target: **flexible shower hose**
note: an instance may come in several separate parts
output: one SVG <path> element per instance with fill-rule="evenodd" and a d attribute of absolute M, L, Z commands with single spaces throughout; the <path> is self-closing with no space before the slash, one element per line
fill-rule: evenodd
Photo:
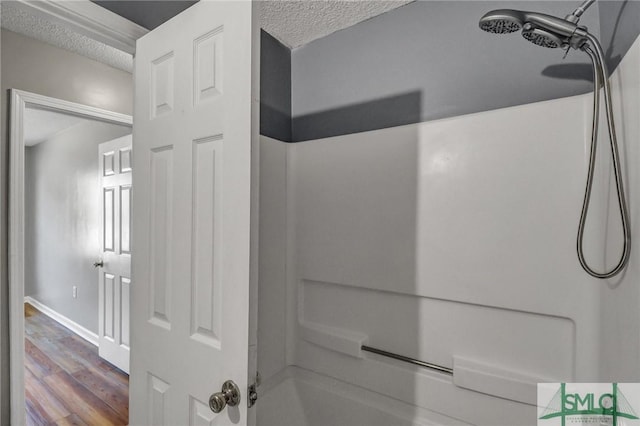
<path fill-rule="evenodd" d="M 585 43 L 582 48 L 590 57 L 593 65 L 594 85 L 592 135 L 587 180 L 584 199 L 579 223 L 577 239 L 577 252 L 579 261 L 583 269 L 591 276 L 602 279 L 611 278 L 624 269 L 629 259 L 631 242 L 628 212 L 625 197 L 618 145 L 616 137 L 609 82 L 605 66 L 604 54 L 598 40 L 590 34 L 586 34 L 589 44 Z M 600 104 L 600 87 L 601 83 L 604 89 L 605 107 L 612 156 L 612 160 L 623 232 L 623 250 L 618 264 L 611 271 L 600 273 L 595 271 L 590 267 L 585 259 L 583 251 L 583 244 L 585 224 L 590 202 L 595 164 L 599 122 Z"/>

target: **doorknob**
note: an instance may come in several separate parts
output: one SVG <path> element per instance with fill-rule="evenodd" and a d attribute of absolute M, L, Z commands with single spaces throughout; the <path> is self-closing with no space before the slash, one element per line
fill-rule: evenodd
<path fill-rule="evenodd" d="M 99 260 L 99 261 L 93 263 L 93 266 L 97 268 L 100 267 L 104 267 L 104 263 L 103 260 Z"/>
<path fill-rule="evenodd" d="M 229 380 L 222 385 L 222 391 L 215 393 L 210 397 L 209 402 L 210 409 L 215 413 L 220 413 L 227 405 L 231 406 L 235 406 L 239 404 L 241 397 L 240 391 L 237 385 L 233 381 Z"/>

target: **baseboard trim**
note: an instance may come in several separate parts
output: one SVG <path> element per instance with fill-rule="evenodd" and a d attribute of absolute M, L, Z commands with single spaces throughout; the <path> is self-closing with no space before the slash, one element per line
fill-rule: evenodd
<path fill-rule="evenodd" d="M 99 340 L 97 334 L 94 333 L 70 319 L 29 296 L 25 296 L 24 302 L 30 304 L 47 316 L 69 329 L 76 334 L 97 347 Z"/>

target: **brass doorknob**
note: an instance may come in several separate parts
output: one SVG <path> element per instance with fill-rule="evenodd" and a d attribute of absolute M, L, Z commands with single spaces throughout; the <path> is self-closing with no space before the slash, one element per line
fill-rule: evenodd
<path fill-rule="evenodd" d="M 104 267 L 104 263 L 103 260 L 99 260 L 99 261 L 93 263 L 93 266 L 97 268 L 100 267 Z"/>
<path fill-rule="evenodd" d="M 210 409 L 215 413 L 220 413 L 227 405 L 231 406 L 235 406 L 239 404 L 241 398 L 240 391 L 237 385 L 233 381 L 229 380 L 222 385 L 222 391 L 215 393 L 210 397 L 209 402 Z"/>

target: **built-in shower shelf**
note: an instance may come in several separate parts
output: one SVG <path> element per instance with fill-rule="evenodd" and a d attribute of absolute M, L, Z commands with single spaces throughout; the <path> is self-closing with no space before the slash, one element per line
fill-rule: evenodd
<path fill-rule="evenodd" d="M 564 380 L 541 376 L 537 373 L 507 368 L 490 364 L 483 360 L 460 356 L 453 356 L 453 368 L 441 367 L 367 346 L 368 340 L 368 335 L 358 332 L 311 322 L 299 323 L 300 337 L 304 340 L 318 346 L 359 359 L 365 359 L 363 351 L 373 352 L 379 355 L 418 365 L 428 369 L 436 369 L 443 373 L 452 374 L 452 381 L 455 386 L 474 391 L 532 405 L 536 405 L 537 391 L 537 383 L 559 382 Z"/>
<path fill-rule="evenodd" d="M 528 404 L 535 405 L 537 397 L 537 383 L 552 383 L 562 381 L 524 372 L 511 370 L 470 359 L 454 356 L 453 371 L 453 382 L 456 386 Z"/>
<path fill-rule="evenodd" d="M 368 342 L 368 336 L 365 334 L 339 328 L 313 323 L 306 322 L 300 324 L 300 337 L 306 341 L 328 349 L 358 358 L 363 358 L 361 347 Z"/>

